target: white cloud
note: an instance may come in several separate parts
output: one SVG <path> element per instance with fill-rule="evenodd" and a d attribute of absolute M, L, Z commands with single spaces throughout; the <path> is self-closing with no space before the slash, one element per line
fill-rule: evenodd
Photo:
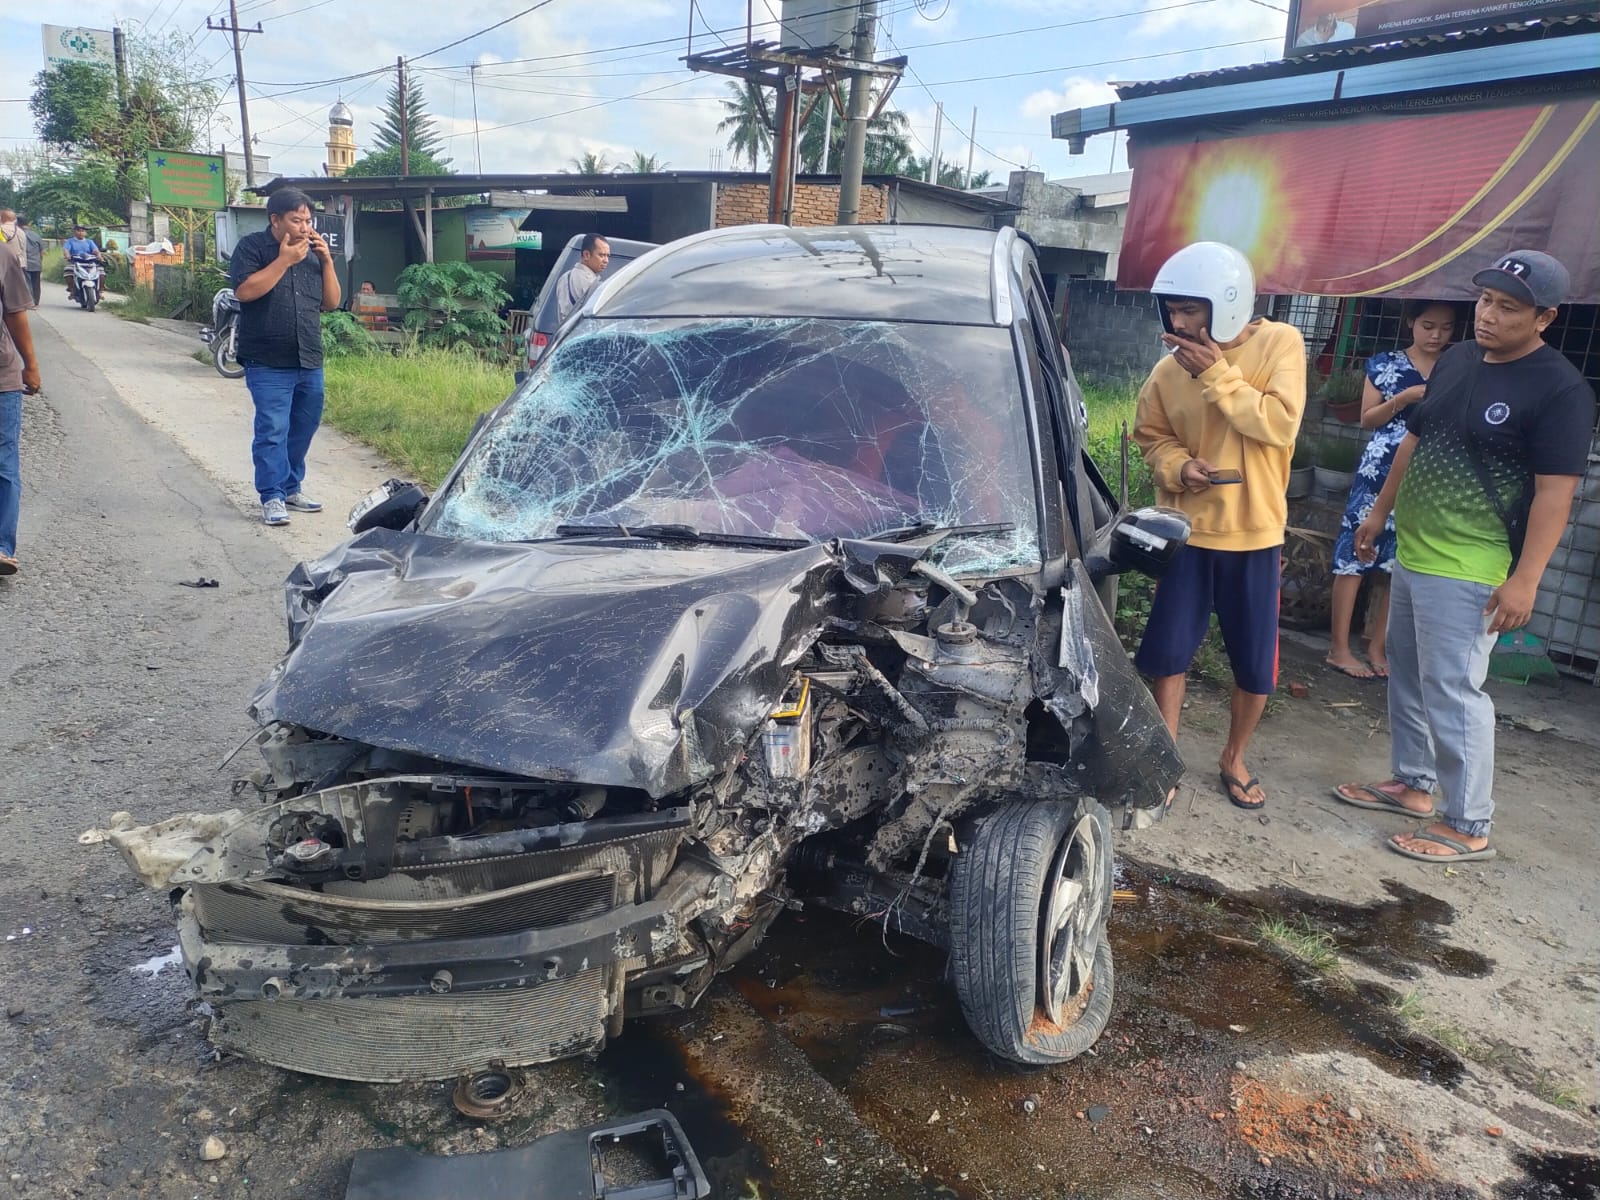
<path fill-rule="evenodd" d="M 1063 81 L 1059 89 L 1046 88 L 1033 92 L 1022 101 L 1020 110 L 1022 117 L 1046 122 L 1056 112 L 1111 103 L 1117 100 L 1116 92 L 1105 81 L 1082 76 L 1071 76 Z"/>
<path fill-rule="evenodd" d="M 1153 0 L 1150 6 L 1153 10 L 1140 20 L 1137 32 L 1142 35 L 1155 36 L 1176 32 L 1191 32 L 1204 35 L 1208 42 L 1228 42 L 1268 36 L 1283 37 L 1287 15 L 1254 0 L 1218 0 L 1186 7 L 1172 7 L 1170 0 Z"/>

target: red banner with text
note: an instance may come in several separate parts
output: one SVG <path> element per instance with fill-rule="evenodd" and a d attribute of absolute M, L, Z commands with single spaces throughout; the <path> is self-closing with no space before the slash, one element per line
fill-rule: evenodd
<path fill-rule="evenodd" d="M 1587 98 L 1549 104 L 1328 122 L 1232 137 L 1213 136 L 1181 142 L 1134 141 L 1129 154 L 1134 178 L 1118 276 L 1119 287 L 1147 289 L 1164 259 L 1190 241 L 1212 240 L 1234 245 L 1251 258 L 1261 294 L 1472 298 L 1471 276 L 1509 248 L 1543 249 L 1562 261 L 1572 274 L 1572 302 L 1600 303 L 1600 224 L 1595 180 L 1600 179 L 1600 102 Z"/>

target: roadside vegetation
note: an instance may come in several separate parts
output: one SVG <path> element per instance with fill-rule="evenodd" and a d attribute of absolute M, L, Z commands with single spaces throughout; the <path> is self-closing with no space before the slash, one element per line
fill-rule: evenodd
<path fill-rule="evenodd" d="M 1268 918 L 1261 923 L 1258 931 L 1261 938 L 1285 953 L 1303 962 L 1312 969 L 1323 974 L 1336 974 L 1341 966 L 1336 940 L 1328 931 L 1321 929 L 1303 916 L 1292 921 L 1276 918 Z"/>
<path fill-rule="evenodd" d="M 333 353 L 325 363 L 326 421 L 385 455 L 430 489 L 436 486 L 458 457 L 478 415 L 493 408 L 513 390 L 513 375 L 509 368 L 492 365 L 468 351 L 410 348 L 396 355 L 385 353 Z"/>

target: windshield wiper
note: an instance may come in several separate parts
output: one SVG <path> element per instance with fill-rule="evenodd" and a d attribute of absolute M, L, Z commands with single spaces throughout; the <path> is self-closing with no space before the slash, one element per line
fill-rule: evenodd
<path fill-rule="evenodd" d="M 687 524 L 648 524 L 635 526 L 564 524 L 556 527 L 557 538 L 607 537 L 787 550 L 801 548 L 812 544 L 808 539 L 759 534 L 745 534 L 697 530 Z"/>
<path fill-rule="evenodd" d="M 872 534 L 861 540 L 894 543 L 908 541 L 934 534 L 939 535 L 939 540 L 955 536 L 979 536 L 1014 532 L 1016 526 L 1012 522 L 960 525 L 944 525 L 931 521 L 922 521 L 917 523 Z"/>

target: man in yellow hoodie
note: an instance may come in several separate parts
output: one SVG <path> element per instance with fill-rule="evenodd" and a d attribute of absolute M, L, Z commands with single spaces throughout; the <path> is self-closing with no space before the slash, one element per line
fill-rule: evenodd
<path fill-rule="evenodd" d="M 1254 274 L 1242 253 L 1221 243 L 1199 242 L 1182 249 L 1163 265 L 1154 283 L 1169 352 L 1154 368 L 1140 392 L 1134 437 L 1154 478 L 1160 503 L 1183 510 L 1191 520 L 1192 534 L 1159 585 L 1136 660 L 1174 737 L 1178 731 L 1188 669 L 1216 612 L 1234 676 L 1229 735 L 1218 762 L 1222 789 L 1234 806 L 1261 808 L 1267 795 L 1244 763 L 1247 748 L 1277 681 L 1280 558 L 1287 516 L 1286 490 L 1294 445 L 1305 406 L 1305 347 L 1300 333 L 1289 325 L 1254 317 Z"/>

